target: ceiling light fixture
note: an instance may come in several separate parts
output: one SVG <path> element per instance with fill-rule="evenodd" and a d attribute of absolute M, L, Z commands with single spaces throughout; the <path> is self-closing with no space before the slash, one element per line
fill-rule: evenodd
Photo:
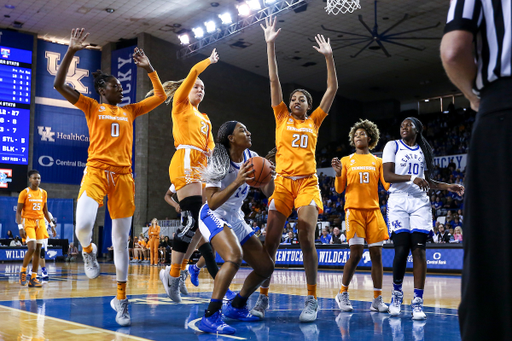
<path fill-rule="evenodd" d="M 261 4 L 259 0 L 248 0 L 246 1 L 252 11 L 257 11 L 261 9 Z"/>
<path fill-rule="evenodd" d="M 115 12 L 115 9 L 111 8 L 106 8 L 105 11 L 110 14 Z"/>
<path fill-rule="evenodd" d="M 217 16 L 221 19 L 223 25 L 231 24 L 232 22 L 232 18 L 230 13 L 228 12 L 225 13 Z"/>
<path fill-rule="evenodd" d="M 194 37 L 198 39 L 203 37 L 204 35 L 204 30 L 200 27 L 196 27 L 198 28 L 193 28 L 192 30 L 194 33 Z"/>
<path fill-rule="evenodd" d="M 216 29 L 216 23 L 212 20 L 205 22 L 204 24 L 206 28 L 207 33 L 211 33 L 215 31 Z"/>
<path fill-rule="evenodd" d="M 243 3 L 238 6 L 238 12 L 240 16 L 244 17 L 250 15 L 251 10 L 248 4 L 247 3 Z"/>
<path fill-rule="evenodd" d="M 182 45 L 188 45 L 190 42 L 190 38 L 188 34 L 183 34 L 179 36 L 178 37 Z"/>

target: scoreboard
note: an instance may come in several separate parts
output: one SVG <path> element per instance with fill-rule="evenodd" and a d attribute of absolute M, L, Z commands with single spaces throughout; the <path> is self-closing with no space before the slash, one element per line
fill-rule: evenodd
<path fill-rule="evenodd" d="M 0 155 L 0 163 L 28 165 L 29 141 L 30 114 L 32 74 L 32 51 L 14 48 L 0 45 L 0 140 L 1 144 Z"/>

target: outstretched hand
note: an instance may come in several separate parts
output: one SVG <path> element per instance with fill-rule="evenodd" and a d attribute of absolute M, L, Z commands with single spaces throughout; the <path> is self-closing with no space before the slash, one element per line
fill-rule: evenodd
<path fill-rule="evenodd" d="M 450 184 L 447 188 L 448 191 L 457 193 L 458 195 L 462 197 L 464 193 L 465 188 L 464 187 L 464 186 L 457 184 Z"/>
<path fill-rule="evenodd" d="M 217 63 L 219 60 L 219 56 L 216 50 L 216 48 L 214 48 L 209 58 L 211 63 L 212 64 Z"/>
<path fill-rule="evenodd" d="M 264 32 L 265 38 L 266 43 L 272 42 L 276 42 L 275 41 L 278 35 L 281 30 L 281 28 L 280 28 L 276 31 L 275 27 L 276 23 L 276 17 L 271 18 L 273 17 L 268 18 L 269 17 L 265 18 L 265 26 L 262 25 L 264 24 L 260 24 L 260 25 Z"/>
<path fill-rule="evenodd" d="M 83 28 L 75 28 L 77 29 L 72 29 L 71 34 L 70 40 L 69 47 L 68 47 L 70 50 L 77 51 L 81 50 L 88 46 L 88 44 L 85 44 L 85 39 L 89 36 L 89 32 L 84 34 L 85 29 Z"/>
<path fill-rule="evenodd" d="M 329 38 L 325 39 L 326 38 L 322 35 L 318 34 L 314 37 L 316 41 L 319 46 L 318 47 L 314 46 L 313 47 L 314 49 L 325 56 L 330 55 L 332 55 L 332 49 L 330 44 L 330 40 Z"/>
<path fill-rule="evenodd" d="M 142 68 L 148 71 L 148 73 L 153 72 L 154 70 L 150 62 L 148 57 L 145 54 L 143 50 L 136 47 L 134 50 L 133 56 L 134 62 L 137 66 Z"/>

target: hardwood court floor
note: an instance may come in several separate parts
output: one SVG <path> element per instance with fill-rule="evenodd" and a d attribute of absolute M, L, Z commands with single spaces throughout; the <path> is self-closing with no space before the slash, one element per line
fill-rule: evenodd
<path fill-rule="evenodd" d="M 386 313 L 369 313 L 369 303 L 373 297 L 373 285 L 369 272 L 360 272 L 355 275 L 350 288 L 350 297 L 355 309 L 350 313 L 340 312 L 333 298 L 340 288 L 342 271 L 319 271 L 318 281 L 320 309 L 316 323 L 300 324 L 298 318 L 303 306 L 305 291 L 305 276 L 303 270 L 276 270 L 271 286 L 270 307 L 264 320 L 259 322 L 247 323 L 226 319 L 227 323 L 238 329 L 237 333 L 230 337 L 199 333 L 196 326 L 208 303 L 214 283 L 205 270 L 201 271 L 199 288 L 193 287 L 187 279 L 190 296 L 184 296 L 182 304 L 176 304 L 167 298 L 159 279 L 159 270 L 163 268 L 146 265 L 131 265 L 127 293 L 130 299 L 132 326 L 123 328 L 115 323 L 115 313 L 110 307 L 110 301 L 116 292 L 115 269 L 112 263 L 103 263 L 101 277 L 91 281 L 84 275 L 82 263 L 61 263 L 49 264 L 50 280 L 41 289 L 22 287 L 17 283 L 21 263 L 0 263 L 0 340 L 174 340 L 256 340 L 260 341 L 289 339 L 310 341 L 323 340 L 441 340 L 445 341 L 460 340 L 456 308 L 460 301 L 460 276 L 447 276 L 428 275 L 425 291 L 426 322 L 412 322 L 410 315 L 410 305 L 403 305 L 404 312 L 400 318 L 391 318 Z M 404 282 L 404 303 L 410 304 L 413 289 L 412 276 L 407 275 Z M 231 290 L 239 290 L 250 269 L 241 269 L 231 286 Z M 391 274 L 385 274 L 383 293 L 385 302 L 389 303 L 391 290 Z M 257 298 L 256 294 L 249 299 L 249 306 L 253 306 Z"/>

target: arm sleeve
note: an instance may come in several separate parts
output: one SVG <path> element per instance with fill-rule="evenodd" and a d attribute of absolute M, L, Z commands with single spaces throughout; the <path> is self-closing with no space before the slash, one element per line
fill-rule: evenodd
<path fill-rule="evenodd" d="M 345 165 L 343 158 L 341 162 L 342 164 L 342 172 L 341 176 L 337 176 L 335 180 L 335 189 L 337 193 L 341 194 L 345 190 L 347 178 L 347 173 Z"/>
<path fill-rule="evenodd" d="M 390 187 L 390 184 L 385 181 L 384 178 L 382 162 L 382 159 L 380 159 L 379 166 L 380 180 L 385 190 L 388 191 Z"/>
<path fill-rule="evenodd" d="M 321 127 L 320 126 L 325 118 L 326 118 L 328 114 L 323 111 L 319 106 L 311 115 L 310 117 L 312 118 L 315 123 L 316 126 L 319 127 Z"/>
<path fill-rule="evenodd" d="M 173 100 L 174 103 L 188 101 L 188 96 L 194 85 L 198 77 L 211 63 L 209 57 L 193 66 L 189 73 L 181 85 L 180 85 L 175 94 Z"/>
<path fill-rule="evenodd" d="M 93 99 L 88 97 L 81 94 L 80 93 L 79 100 L 73 105 L 75 106 L 79 109 L 83 111 L 87 119 L 88 118 L 89 118 L 91 110 L 91 109 L 96 101 Z"/>
<path fill-rule="evenodd" d="M 482 13 L 482 5 L 481 0 L 452 0 L 450 6 L 447 17 L 447 23 L 444 30 L 444 34 L 455 30 L 461 30 L 468 31 L 476 35 Z"/>
<path fill-rule="evenodd" d="M 386 145 L 383 151 L 382 160 L 383 163 L 395 163 L 395 156 L 398 149 L 398 145 L 396 141 L 389 141 Z"/>
<path fill-rule="evenodd" d="M 153 72 L 148 74 L 148 75 L 151 80 L 154 91 L 153 95 L 133 105 L 135 106 L 134 111 L 135 117 L 140 116 L 149 112 L 157 107 L 165 101 L 167 97 L 161 82 L 156 71 Z"/>
<path fill-rule="evenodd" d="M 277 123 L 284 119 L 289 115 L 288 109 L 285 103 L 283 102 L 282 102 L 277 106 L 273 107 L 275 119 Z"/>

